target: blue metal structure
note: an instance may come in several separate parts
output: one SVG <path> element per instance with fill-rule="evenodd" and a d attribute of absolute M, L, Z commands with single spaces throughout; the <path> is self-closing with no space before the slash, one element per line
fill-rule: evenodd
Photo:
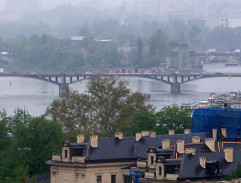
<path fill-rule="evenodd" d="M 192 125 L 192 133 L 205 132 L 212 132 L 212 129 L 217 129 L 219 132 L 222 127 L 225 127 L 227 130 L 227 140 L 230 141 L 235 141 L 236 135 L 237 137 L 238 130 L 241 126 L 241 110 L 237 109 L 228 109 L 230 108 L 224 109 L 214 109 L 208 108 L 210 109 L 196 109 L 193 114 Z"/>
<path fill-rule="evenodd" d="M 139 183 L 138 178 L 144 178 L 144 172 L 137 170 L 129 170 L 129 175 L 133 178 L 131 179 L 135 182 L 133 183 Z"/>

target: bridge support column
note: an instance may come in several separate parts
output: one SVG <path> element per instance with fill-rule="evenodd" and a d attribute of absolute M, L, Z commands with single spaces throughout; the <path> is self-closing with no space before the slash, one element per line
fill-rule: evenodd
<path fill-rule="evenodd" d="M 181 93 L 180 84 L 174 83 L 176 84 L 171 84 L 171 94 L 180 94 Z"/>
<path fill-rule="evenodd" d="M 60 84 L 59 85 L 59 97 L 64 97 L 68 96 L 69 90 L 69 85 L 67 84 L 62 83 Z"/>

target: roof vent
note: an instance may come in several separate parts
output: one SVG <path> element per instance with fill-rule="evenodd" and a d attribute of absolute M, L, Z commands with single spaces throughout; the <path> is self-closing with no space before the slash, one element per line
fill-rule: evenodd
<path fill-rule="evenodd" d="M 217 140 L 217 129 L 212 129 L 212 131 L 213 139 Z"/>
<path fill-rule="evenodd" d="M 212 152 L 215 152 L 215 139 L 211 138 L 205 138 L 205 143 Z"/>
<path fill-rule="evenodd" d="M 136 140 L 137 142 L 141 139 L 142 135 L 140 132 L 137 132 L 136 135 Z"/>
<path fill-rule="evenodd" d="M 121 132 L 116 132 L 115 134 L 115 138 L 117 138 L 121 140 L 122 138 L 123 140 L 123 133 Z"/>
<path fill-rule="evenodd" d="M 149 136 L 150 132 L 148 131 L 143 131 L 141 132 L 142 136 Z"/>
<path fill-rule="evenodd" d="M 150 138 L 155 138 L 156 136 L 156 132 L 150 132 Z"/>
<path fill-rule="evenodd" d="M 170 135 L 174 135 L 175 134 L 175 130 L 174 129 L 170 129 L 169 131 L 168 129 L 168 134 Z"/>
<path fill-rule="evenodd" d="M 227 138 L 227 133 L 226 128 L 221 128 L 221 133 L 223 136 L 223 137 Z"/>
<path fill-rule="evenodd" d="M 224 150 L 225 156 L 225 160 L 228 162 L 233 162 L 233 148 L 225 148 Z"/>
<path fill-rule="evenodd" d="M 167 149 L 170 148 L 170 139 L 163 139 L 162 142 L 162 147 L 163 149 Z"/>
<path fill-rule="evenodd" d="M 91 143 L 91 147 L 96 148 L 98 147 L 98 135 L 91 135 L 90 138 Z"/>
<path fill-rule="evenodd" d="M 192 130 L 188 129 L 184 129 L 184 134 L 190 134 L 190 131 Z"/>
<path fill-rule="evenodd" d="M 186 148 L 185 150 L 185 154 L 190 154 L 195 155 L 196 151 L 196 149 L 194 148 Z"/>
<path fill-rule="evenodd" d="M 193 136 L 192 139 L 192 143 L 200 143 L 200 137 L 198 136 Z"/>
<path fill-rule="evenodd" d="M 203 168 L 206 168 L 206 157 L 199 157 L 200 166 Z"/>
<path fill-rule="evenodd" d="M 77 143 L 83 143 L 84 141 L 84 134 L 79 134 L 77 137 Z"/>
<path fill-rule="evenodd" d="M 177 140 L 177 152 L 180 153 L 184 153 L 184 140 Z"/>

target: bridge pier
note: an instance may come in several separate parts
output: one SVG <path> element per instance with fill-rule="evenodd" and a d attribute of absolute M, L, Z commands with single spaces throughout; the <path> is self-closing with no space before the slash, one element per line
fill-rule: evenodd
<path fill-rule="evenodd" d="M 181 93 L 180 84 L 174 83 L 172 83 L 171 86 L 171 94 L 180 94 Z"/>
<path fill-rule="evenodd" d="M 69 90 L 69 85 L 65 83 L 66 84 L 62 83 L 60 84 L 59 85 L 59 97 L 64 97 L 68 96 Z"/>

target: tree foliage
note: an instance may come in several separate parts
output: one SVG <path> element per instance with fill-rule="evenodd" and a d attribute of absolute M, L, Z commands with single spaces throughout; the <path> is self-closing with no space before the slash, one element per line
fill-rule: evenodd
<path fill-rule="evenodd" d="M 157 132 L 161 134 L 167 134 L 169 129 L 175 129 L 175 133 L 183 133 L 184 129 L 187 128 L 191 128 L 192 123 L 192 119 L 188 112 L 188 110 L 184 108 L 179 107 L 175 105 L 170 105 L 172 106 L 167 106 L 163 107 L 160 111 L 156 113 L 157 123 Z"/>
<path fill-rule="evenodd" d="M 166 106 L 159 111 L 155 113 L 151 112 L 142 112 L 138 114 L 135 116 L 133 125 L 131 128 L 131 132 L 133 136 L 136 132 L 145 131 L 154 131 L 158 133 L 156 134 L 167 134 L 169 129 L 174 129 L 176 134 L 177 133 L 183 133 L 184 129 L 187 128 L 191 128 L 191 124 L 192 120 L 189 114 L 187 109 L 182 108 L 175 105 L 171 105 L 173 106 Z"/>
<path fill-rule="evenodd" d="M 114 132 L 121 131 L 127 135 L 135 115 L 140 112 L 143 111 L 153 110 L 153 107 L 148 103 L 150 96 L 139 92 L 132 92 L 128 87 L 128 82 L 124 80 L 119 80 L 113 77 L 106 77 L 102 78 L 96 77 L 98 78 L 91 78 L 88 84 L 86 93 L 79 93 L 76 91 L 70 91 L 69 95 L 65 98 L 54 100 L 52 104 L 48 108 L 46 114 L 54 120 L 58 121 L 62 126 L 67 138 L 70 139 L 74 139 L 78 133 L 83 133 L 87 136 L 93 134 L 97 134 L 103 137 L 112 136 Z"/>
<path fill-rule="evenodd" d="M 52 154 L 53 148 L 59 149 L 61 146 L 63 140 L 63 136 L 61 130 L 61 126 L 56 122 L 48 120 L 43 117 L 33 117 L 29 115 L 26 111 L 20 110 L 16 110 L 14 116 L 5 116 L 1 121 L 0 119 L 0 124 L 4 124 L 6 126 L 0 125 L 0 131 L 5 131 L 5 139 L 3 139 L 3 142 L 8 144 L 8 146 L 0 149 L 0 182 L 4 182 L 8 183 L 12 182 L 21 183 L 27 182 L 31 176 L 42 173 L 46 172 L 49 168 L 45 163 L 45 161 L 49 160 Z M 7 135 L 11 131 L 12 136 Z M 26 120 L 26 115 L 28 117 Z"/>
<path fill-rule="evenodd" d="M 236 170 L 232 171 L 230 175 L 226 177 L 226 180 L 236 179 L 241 178 L 241 164 L 240 162 L 237 166 Z"/>

